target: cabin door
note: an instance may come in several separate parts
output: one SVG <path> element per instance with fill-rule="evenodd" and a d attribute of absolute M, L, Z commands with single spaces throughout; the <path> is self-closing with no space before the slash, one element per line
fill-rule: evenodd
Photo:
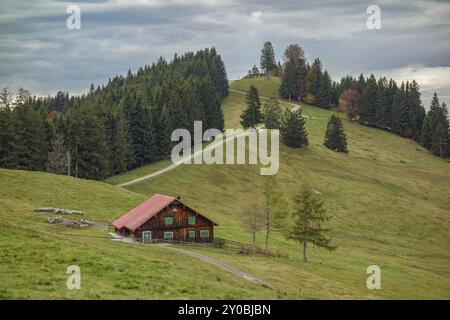
<path fill-rule="evenodd" d="M 144 243 L 151 243 L 151 231 L 143 231 L 142 234 L 142 238 Z"/>

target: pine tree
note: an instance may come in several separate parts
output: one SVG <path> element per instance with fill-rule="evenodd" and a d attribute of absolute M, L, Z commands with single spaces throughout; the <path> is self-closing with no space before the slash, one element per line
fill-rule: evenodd
<path fill-rule="evenodd" d="M 262 117 L 266 129 L 280 129 L 281 125 L 281 123 L 282 111 L 278 101 L 276 98 L 271 98 L 264 104 L 263 109 Z"/>
<path fill-rule="evenodd" d="M 309 243 L 324 248 L 331 251 L 336 249 L 336 246 L 331 244 L 331 239 L 325 235 L 331 230 L 323 227 L 323 223 L 327 222 L 330 218 L 324 207 L 324 202 L 319 199 L 313 192 L 310 187 L 305 187 L 294 199 L 294 208 L 292 215 L 293 225 L 289 228 L 288 235 L 289 239 L 299 242 L 303 247 L 303 256 L 304 262 L 308 262 L 307 247 Z"/>
<path fill-rule="evenodd" d="M 319 85 L 318 90 L 315 95 L 316 97 L 316 105 L 322 108 L 328 108 L 330 107 L 331 99 L 331 79 L 327 71 L 323 72 L 325 73 L 319 75 Z"/>
<path fill-rule="evenodd" d="M 106 128 L 108 139 L 108 145 L 110 150 L 109 155 L 109 166 L 112 174 L 117 174 L 125 171 L 130 168 L 133 162 L 133 152 L 131 140 L 129 133 L 129 128 L 122 110 L 118 109 L 115 114 L 109 113 Z"/>
<path fill-rule="evenodd" d="M 268 75 L 272 75 L 275 71 L 277 66 L 276 63 L 274 50 L 272 45 L 270 41 L 266 42 L 265 42 L 261 51 L 260 62 L 260 66 L 262 70 L 264 70 L 265 74 Z"/>
<path fill-rule="evenodd" d="M 409 121 L 412 131 L 412 138 L 416 141 L 420 140 L 420 136 L 424 118 L 426 113 L 424 108 L 423 108 L 420 96 L 419 87 L 416 81 L 414 79 L 409 85 L 409 89 L 407 99 L 408 103 Z"/>
<path fill-rule="evenodd" d="M 321 86 L 322 68 L 322 64 L 319 58 L 316 58 L 311 66 L 308 71 L 307 80 L 307 93 L 313 95 L 317 100 L 317 96 L 319 92 Z"/>
<path fill-rule="evenodd" d="M 361 100 L 362 98 L 362 105 L 364 112 L 360 116 L 360 121 L 370 126 L 376 126 L 377 122 L 376 116 L 378 103 L 378 89 L 376 80 L 373 74 L 369 78 L 365 83 L 365 85 L 362 91 Z"/>
<path fill-rule="evenodd" d="M 423 147 L 427 149 L 429 149 L 431 148 L 432 140 L 432 130 L 430 122 L 430 116 L 428 115 L 426 115 L 422 126 L 420 142 Z"/>
<path fill-rule="evenodd" d="M 308 136 L 307 132 L 305 128 L 305 123 L 300 110 L 292 111 L 286 109 L 282 121 L 281 133 L 282 139 L 285 145 L 292 148 L 299 148 L 308 145 Z"/>
<path fill-rule="evenodd" d="M 409 116 L 406 101 L 406 94 L 405 85 L 406 84 L 402 83 L 401 87 L 397 90 L 393 100 L 392 109 L 392 132 L 393 132 L 402 136 L 407 136 L 408 132 L 409 124 Z"/>
<path fill-rule="evenodd" d="M 14 131 L 15 126 L 14 119 L 11 109 L 12 98 L 9 93 L 7 88 L 4 88 L 1 93 L 0 98 L 0 167 L 10 168 L 14 166 L 13 151 L 14 145 L 16 142 Z"/>
<path fill-rule="evenodd" d="M 431 131 L 431 136 L 429 148 L 432 153 L 437 156 L 444 157 L 448 155 L 448 142 L 449 128 L 448 111 L 445 103 L 440 104 L 439 98 L 435 92 L 432 100 L 429 111 L 427 116 L 429 120 L 429 127 Z M 424 133 L 421 135 L 424 136 Z"/>
<path fill-rule="evenodd" d="M 280 95 L 282 98 L 287 99 L 291 102 L 291 99 L 296 97 L 297 91 L 297 70 L 295 65 L 293 61 L 288 61 L 285 65 L 284 72 L 281 84 L 279 90 Z"/>
<path fill-rule="evenodd" d="M 16 96 L 16 100 L 12 115 L 14 118 L 14 140 L 15 142 L 11 151 L 11 163 L 15 168 L 41 171 L 45 171 L 45 165 L 47 158 L 48 147 L 47 134 L 44 120 L 43 120 L 39 111 L 34 110 L 30 100 L 29 93 L 25 90 L 20 88 Z"/>
<path fill-rule="evenodd" d="M 257 124 L 261 122 L 261 104 L 259 98 L 259 94 L 257 88 L 252 85 L 247 93 L 246 98 L 246 103 L 247 107 L 241 115 L 241 120 L 240 122 L 244 129 L 251 128 L 255 128 Z"/>
<path fill-rule="evenodd" d="M 73 168 L 70 170 L 78 177 L 83 178 L 100 180 L 106 177 L 109 172 L 109 165 L 108 158 L 109 152 L 106 140 L 106 135 L 104 127 L 101 121 L 97 116 L 93 108 L 86 106 L 80 107 L 71 111 L 68 132 L 69 140 L 68 142 L 71 154 Z"/>
<path fill-rule="evenodd" d="M 332 115 L 329 120 L 327 126 L 325 137 L 324 144 L 327 148 L 337 152 L 348 152 L 347 145 L 347 140 L 346 136 L 342 122 L 340 118 Z"/>

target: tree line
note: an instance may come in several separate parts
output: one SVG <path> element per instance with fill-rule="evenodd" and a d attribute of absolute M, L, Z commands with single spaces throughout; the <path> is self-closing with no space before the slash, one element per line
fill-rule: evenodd
<path fill-rule="evenodd" d="M 290 44 L 283 52 L 283 64 L 275 64 L 274 50 L 270 42 L 266 42 L 261 52 L 261 68 L 267 72 L 281 77 L 281 83 L 278 94 L 284 99 L 301 101 L 327 109 L 336 108 L 337 111 L 346 112 L 348 117 L 352 121 L 357 121 L 362 124 L 387 130 L 406 138 L 413 139 L 436 155 L 442 157 L 450 157 L 450 129 L 447 106 L 444 102 L 441 103 L 435 93 L 428 112 L 423 107 L 418 83 L 414 80 L 397 84 L 394 80 L 383 77 L 376 79 L 374 75 L 366 78 L 361 74 L 358 79 L 351 76 L 344 77 L 339 81 L 332 81 L 327 70 L 323 70 L 321 61 L 318 57 L 310 64 L 308 63 L 303 50 L 298 44 Z"/>
<path fill-rule="evenodd" d="M 193 132 L 193 124 L 195 120 L 202 121 L 204 129 L 215 128 L 223 131 L 224 121 L 221 106 L 221 100 L 228 95 L 228 81 L 224 64 L 219 54 L 212 48 L 175 56 L 170 62 L 160 57 L 155 63 L 139 68 L 135 74 L 130 71 L 126 76 L 116 76 L 105 85 L 90 88 L 89 93 L 77 96 L 59 92 L 54 96 L 37 98 L 21 87 L 14 98 L 5 87 L 0 94 L 0 167 L 46 171 L 93 179 L 100 179 L 168 157 L 172 148 L 171 134 L 174 129 L 185 128 Z"/>

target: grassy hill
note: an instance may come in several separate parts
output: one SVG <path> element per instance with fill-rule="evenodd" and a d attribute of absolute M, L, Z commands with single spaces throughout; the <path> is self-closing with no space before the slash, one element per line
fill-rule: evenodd
<path fill-rule="evenodd" d="M 48 225 L 45 221 L 47 215 L 38 215 L 31 210 L 42 205 L 86 210 L 86 219 L 109 222 L 155 192 L 181 196 L 184 201 L 219 223 L 215 236 L 249 243 L 252 237 L 241 221 L 241 213 L 261 181 L 256 167 L 245 165 L 186 165 L 149 180 L 130 186 L 127 190 L 103 183 L 47 174 L 0 169 L 0 260 L 0 298 L 287 298 L 300 299 L 323 298 L 450 298 L 450 164 L 433 156 L 413 142 L 379 130 L 344 121 L 349 143 L 349 154 L 336 154 L 322 146 L 327 119 L 333 112 L 310 106 L 302 106 L 303 114 L 311 115 L 316 120 L 306 120 L 311 144 L 306 148 L 296 150 L 281 146 L 277 189 L 290 199 L 305 182 L 321 193 L 333 218 L 330 222 L 333 240 L 340 248 L 331 253 L 315 248 L 310 249 L 310 262 L 302 263 L 300 247 L 274 231 L 270 240 L 271 250 L 289 254 L 289 259 L 239 255 L 234 252 L 211 248 L 191 248 L 256 276 L 272 284 L 272 289 L 252 284 L 194 258 L 178 255 L 158 247 L 117 243 L 110 240 L 106 230 L 99 228 L 80 230 Z M 223 106 L 227 127 L 239 127 L 239 113 L 244 107 L 245 96 L 239 92 L 255 84 L 263 96 L 276 95 L 279 83 L 277 77 L 235 81 L 230 85 L 233 90 Z M 65 286 L 66 267 L 71 264 L 80 265 L 82 274 L 82 290 L 68 291 Z M 170 162 L 166 161 L 150 165 L 107 180 L 111 184 L 122 182 L 159 170 Z M 382 289 L 374 291 L 366 288 L 366 267 L 373 264 L 379 265 L 382 273 Z M 262 245 L 264 235 L 260 233 L 257 240 Z"/>

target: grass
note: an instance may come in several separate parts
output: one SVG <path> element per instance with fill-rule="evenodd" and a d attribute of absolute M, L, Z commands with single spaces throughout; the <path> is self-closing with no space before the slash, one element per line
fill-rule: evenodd
<path fill-rule="evenodd" d="M 257 78 L 243 78 L 243 79 L 231 82 L 230 88 L 235 90 L 247 92 L 252 84 L 257 88 L 260 95 L 266 97 L 273 97 L 278 98 L 279 94 L 278 89 L 281 83 L 280 78 L 276 77 L 269 77 L 271 78 L 263 77 Z"/>
<path fill-rule="evenodd" d="M 337 154 L 322 146 L 327 119 L 333 112 L 302 104 L 303 113 L 320 119 L 306 121 L 310 142 L 309 147 L 296 150 L 282 146 L 280 152 L 280 169 L 277 175 L 277 189 L 289 201 L 306 182 L 319 192 L 333 218 L 330 222 L 333 241 L 340 247 L 331 253 L 314 247 L 310 248 L 310 262 L 303 263 L 299 245 L 286 239 L 278 230 L 270 236 L 270 250 L 289 254 L 289 258 L 273 258 L 258 256 L 242 256 L 233 251 L 199 247 L 190 248 L 227 263 L 271 283 L 274 289 L 257 286 L 191 257 L 175 254 L 158 247 L 117 243 L 109 240 L 106 231 L 100 229 L 76 230 L 54 227 L 45 223 L 45 216 L 36 215 L 31 209 L 40 206 L 56 206 L 87 211 L 86 218 L 98 221 L 110 221 L 155 192 L 181 196 L 184 201 L 221 225 L 215 229 L 216 236 L 243 242 L 251 242 L 251 236 L 241 221 L 242 210 L 255 195 L 261 181 L 257 168 L 249 165 L 184 165 L 164 174 L 123 189 L 103 183 L 33 172 L 0 170 L 0 239 L 2 243 L 0 247 L 0 298 L 9 298 L 222 298 L 321 299 L 335 298 L 380 299 L 450 299 L 450 164 L 433 156 L 413 142 L 379 130 L 343 120 L 349 144 L 349 154 Z M 239 127 L 239 115 L 245 103 L 243 94 L 232 92 L 223 105 L 226 127 Z M 65 288 L 66 268 L 70 264 L 80 265 L 82 272 L 82 290 L 70 291 Z M 163 168 L 168 162 L 158 162 L 107 180 L 113 185 Z M 366 268 L 373 264 L 381 266 L 382 290 L 366 289 Z M 277 91 L 276 79 L 252 79 L 263 96 Z M 248 79 L 232 82 L 231 88 L 242 91 L 251 83 Z M 263 232 L 257 235 L 258 244 L 263 245 Z"/>
<path fill-rule="evenodd" d="M 81 209 L 86 212 L 85 218 L 97 221 L 111 221 L 144 200 L 145 196 L 103 183 L 43 173 L 0 169 L 0 262 L 0 299 L 203 299 L 208 298 L 213 299 L 271 297 L 271 290 L 247 282 L 243 283 L 240 279 L 189 256 L 179 255 L 159 247 L 119 243 L 111 241 L 107 230 L 102 228 L 82 229 L 71 229 L 46 223 L 47 214 L 37 215 L 32 209 L 42 206 L 50 206 Z M 66 271 L 68 265 L 78 265 L 81 269 L 81 290 L 67 290 L 66 285 L 67 276 Z"/>

